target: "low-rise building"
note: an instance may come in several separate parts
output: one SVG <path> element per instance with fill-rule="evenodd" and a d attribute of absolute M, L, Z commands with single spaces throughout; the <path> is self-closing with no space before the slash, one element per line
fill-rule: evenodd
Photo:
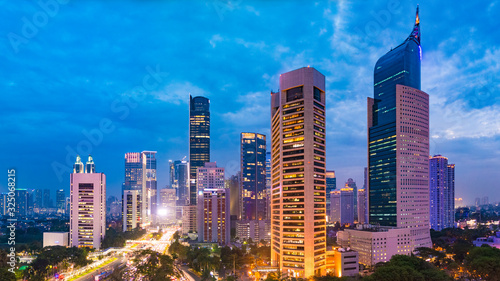
<path fill-rule="evenodd" d="M 331 274 L 337 277 L 350 276 L 356 276 L 359 272 L 359 256 L 358 252 L 353 250 L 349 248 L 334 248 L 327 250 L 327 274 Z"/>
<path fill-rule="evenodd" d="M 43 247 L 54 246 L 61 246 L 68 247 L 69 245 L 69 232 L 44 232 L 43 235 Z"/>
<path fill-rule="evenodd" d="M 473 245 L 477 247 L 481 247 L 483 245 L 489 245 L 490 247 L 494 247 L 498 249 L 500 249 L 500 232 L 496 232 L 496 236 L 484 237 L 477 238 L 474 242 L 473 240 Z"/>

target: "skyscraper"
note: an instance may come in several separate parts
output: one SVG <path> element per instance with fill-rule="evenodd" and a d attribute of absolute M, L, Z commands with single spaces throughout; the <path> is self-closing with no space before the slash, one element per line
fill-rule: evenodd
<path fill-rule="evenodd" d="M 237 175 L 232 175 L 229 179 L 225 180 L 225 188 L 230 189 L 230 215 L 239 218 L 241 212 L 240 211 L 240 202 L 239 197 L 240 192 L 239 191 L 240 185 L 239 181 L 240 181 L 240 175 L 239 171 Z"/>
<path fill-rule="evenodd" d="M 65 198 L 66 198 L 64 189 L 60 189 L 56 191 L 56 206 L 58 210 L 58 212 L 63 213 L 65 213 Z"/>
<path fill-rule="evenodd" d="M 16 188 L 15 193 L 15 213 L 16 217 L 21 218 L 23 218 L 27 216 L 28 208 L 28 193 L 26 189 Z"/>
<path fill-rule="evenodd" d="M 331 191 L 330 199 L 331 197 L 331 207 L 330 214 L 332 222 L 339 222 L 341 225 L 346 224 L 354 224 L 354 199 L 353 188 L 345 187 L 338 190 Z"/>
<path fill-rule="evenodd" d="M 203 167 L 206 162 L 210 162 L 210 122 L 209 99 L 204 97 L 199 96 L 194 98 L 190 96 L 190 124 L 189 122 L 190 139 L 189 143 L 190 147 L 189 153 L 190 169 L 190 205 L 196 205 L 197 195 L 197 185 L 196 181 L 197 177 L 196 173 L 198 167 Z"/>
<path fill-rule="evenodd" d="M 358 223 L 363 224 L 367 223 L 368 221 L 367 202 L 366 190 L 364 189 L 358 189 L 357 205 Z"/>
<path fill-rule="evenodd" d="M 271 210 L 272 214 L 271 255 L 271 262 L 273 266 L 279 267 L 280 271 L 291 277 L 307 278 L 316 275 L 323 275 L 325 271 L 326 231 L 325 158 L 325 76 L 313 68 L 305 67 L 287 73 L 281 74 L 279 92 L 271 92 L 271 110 L 272 176 L 272 195 Z"/>
<path fill-rule="evenodd" d="M 368 191 L 369 219 L 370 223 L 401 228 L 408 228 L 412 230 L 413 242 L 409 247 L 431 247 L 429 228 L 429 195 L 428 191 L 429 177 L 428 157 L 429 153 L 429 95 L 420 90 L 421 73 L 420 69 L 421 57 L 419 15 L 417 7 L 417 13 L 414 28 L 408 38 L 400 45 L 388 52 L 377 61 L 374 72 L 374 98 L 368 98 Z"/>
<path fill-rule="evenodd" d="M 438 155 L 434 156 L 429 158 L 429 177 L 430 199 L 430 227 L 435 230 L 439 231 L 445 228 L 449 228 L 454 226 L 455 213 L 454 182 L 454 164 L 448 165 L 448 158 Z"/>
<path fill-rule="evenodd" d="M 267 217 L 267 208 L 266 203 L 267 199 L 266 188 L 266 136 L 261 134 L 253 133 L 241 133 L 240 145 L 241 197 L 241 207 L 242 209 L 241 220 L 265 220 Z"/>
<path fill-rule="evenodd" d="M 50 208 L 54 207 L 52 205 L 51 194 L 50 189 L 44 189 L 43 192 L 43 207 L 46 208 Z"/>
<path fill-rule="evenodd" d="M 43 201 L 42 190 L 40 189 L 36 189 L 35 188 L 33 197 L 34 210 L 37 214 L 43 206 Z"/>
<path fill-rule="evenodd" d="M 106 176 L 102 173 L 96 173 L 91 156 L 90 155 L 87 164 L 92 163 L 85 170 L 81 168 L 79 155 L 75 164 L 73 173 L 69 175 L 71 180 L 70 196 L 71 200 L 70 223 L 70 242 L 71 246 L 82 247 L 88 247 L 100 249 L 102 240 L 104 238 L 106 229 Z"/>
<path fill-rule="evenodd" d="M 331 170 L 327 170 L 326 173 L 326 206 L 327 214 L 329 217 L 330 222 L 331 220 L 331 211 L 330 213 L 331 207 L 331 200 L 330 195 L 331 197 L 331 192 L 335 190 L 336 188 L 336 180 L 335 171 Z"/>
<path fill-rule="evenodd" d="M 177 219 L 182 219 L 182 207 L 189 205 L 189 165 L 187 161 L 183 160 L 179 160 L 173 161 L 169 160 L 170 186 L 175 190 L 177 199 L 176 202 L 176 215 Z"/>
<path fill-rule="evenodd" d="M 127 216 L 131 211 L 126 209 L 129 201 L 122 203 L 123 213 L 123 225 L 125 230 L 126 225 L 130 225 L 133 223 L 124 221 L 129 218 L 133 221 L 140 221 L 140 227 L 145 227 L 153 223 L 156 217 L 157 199 L 156 163 L 156 159 L 155 157 L 156 151 L 144 151 L 142 152 L 133 152 L 125 154 L 125 178 L 123 186 L 123 200 L 125 200 L 125 193 L 129 196 L 133 196 L 135 198 L 140 198 L 139 204 L 141 209 L 141 213 L 132 212 L 132 216 L 134 214 L 141 217 L 140 218 Z M 137 190 L 137 194 L 124 191 Z"/>
<path fill-rule="evenodd" d="M 271 167 L 272 169 L 271 162 L 271 152 L 267 150 L 266 155 L 266 190 L 267 196 L 266 205 L 268 209 L 267 214 L 267 219 L 270 220 L 271 218 L 270 204 L 271 200 L 271 179 L 272 181 L 271 174 Z"/>
<path fill-rule="evenodd" d="M 354 206 L 353 204 L 354 215 L 354 219 L 358 220 L 357 207 L 357 186 L 355 181 L 351 178 L 349 178 L 345 184 L 345 187 L 348 188 L 352 188 L 353 190 L 353 198 Z"/>
<path fill-rule="evenodd" d="M 122 196 L 122 209 L 123 231 L 131 231 L 136 228 L 141 226 L 142 219 L 141 215 L 142 211 L 142 200 L 141 196 L 142 192 L 141 190 L 133 189 L 128 190 L 124 188 Z"/>

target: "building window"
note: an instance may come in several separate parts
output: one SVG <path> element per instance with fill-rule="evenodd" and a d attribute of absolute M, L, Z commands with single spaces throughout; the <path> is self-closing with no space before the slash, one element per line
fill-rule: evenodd
<path fill-rule="evenodd" d="M 303 86 L 299 86 L 299 87 L 292 88 L 286 91 L 286 98 L 287 102 L 293 101 L 295 100 L 302 99 L 303 97 Z"/>
<path fill-rule="evenodd" d="M 317 89 L 319 88 L 314 87 L 314 99 L 320 102 L 322 102 L 321 99 L 321 90 Z"/>

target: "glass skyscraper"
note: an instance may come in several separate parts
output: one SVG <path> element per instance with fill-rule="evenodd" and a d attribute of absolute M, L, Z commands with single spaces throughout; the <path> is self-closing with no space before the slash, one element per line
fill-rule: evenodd
<path fill-rule="evenodd" d="M 240 141 L 241 145 L 240 163 L 241 173 L 241 200 L 242 211 L 241 220 L 263 220 L 267 219 L 267 210 L 266 201 L 267 197 L 266 190 L 266 136 L 261 134 L 253 133 L 241 133 L 241 137 Z"/>
<path fill-rule="evenodd" d="M 190 148 L 189 152 L 190 170 L 190 195 L 189 197 L 191 205 L 196 205 L 197 196 L 196 183 L 197 173 L 197 168 L 203 167 L 206 162 L 210 162 L 210 122 L 209 99 L 201 96 L 195 97 L 190 96 L 190 124 L 189 128 L 190 134 Z"/>
<path fill-rule="evenodd" d="M 429 96 L 420 90 L 421 70 L 420 22 L 417 7 L 417 13 L 414 28 L 408 38 L 401 44 L 380 58 L 375 65 L 374 74 L 374 98 L 368 98 L 368 187 L 369 223 L 402 228 L 411 228 L 414 236 L 414 246 L 430 247 L 429 226 L 429 205 L 428 194 L 429 172 L 428 167 L 429 143 Z"/>

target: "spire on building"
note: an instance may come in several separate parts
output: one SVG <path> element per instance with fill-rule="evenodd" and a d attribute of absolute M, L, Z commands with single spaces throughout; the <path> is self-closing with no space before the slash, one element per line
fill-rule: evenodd
<path fill-rule="evenodd" d="M 86 171 L 84 172 L 89 173 L 95 173 L 95 165 L 93 161 L 93 159 L 91 155 L 90 154 L 86 163 Z"/>
<path fill-rule="evenodd" d="M 83 163 L 81 161 L 81 157 L 78 155 L 77 154 L 75 165 L 74 163 L 74 168 L 73 173 L 83 173 L 84 171 L 83 167 Z"/>
<path fill-rule="evenodd" d="M 419 22 L 420 24 L 419 15 L 419 6 L 417 5 L 416 15 L 415 24 L 413 29 L 410 35 L 407 40 L 415 40 L 420 46 L 420 35 L 421 37 Z"/>

